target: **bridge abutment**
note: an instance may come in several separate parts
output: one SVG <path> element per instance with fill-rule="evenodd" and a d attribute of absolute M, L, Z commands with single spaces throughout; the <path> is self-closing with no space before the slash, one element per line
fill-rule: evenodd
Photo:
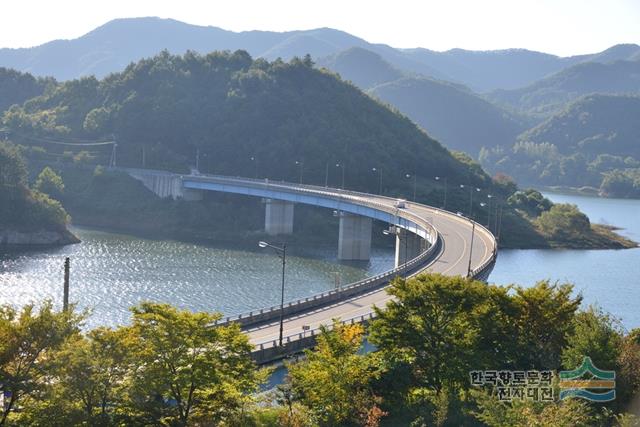
<path fill-rule="evenodd" d="M 398 228 L 396 235 L 395 262 L 395 266 L 397 267 L 416 257 L 428 248 L 428 242 L 418 235 L 402 228 Z"/>
<path fill-rule="evenodd" d="M 372 219 L 368 217 L 341 212 L 340 215 L 339 236 L 338 249 L 338 259 L 343 260 L 369 260 L 370 256 L 371 241 Z"/>
<path fill-rule="evenodd" d="M 270 235 L 292 234 L 293 230 L 294 214 L 294 204 L 291 202 L 283 201 L 272 199 L 265 199 L 265 232 Z"/>

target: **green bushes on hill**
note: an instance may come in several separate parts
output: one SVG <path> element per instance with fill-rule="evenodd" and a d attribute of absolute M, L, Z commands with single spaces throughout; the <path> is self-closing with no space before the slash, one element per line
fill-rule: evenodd
<path fill-rule="evenodd" d="M 24 160 L 16 147 L 6 142 L 0 142 L 0 229 L 22 231 L 41 231 L 45 230 L 60 231 L 66 230 L 66 225 L 69 221 L 69 217 L 59 201 L 53 199 L 48 195 L 36 189 L 30 189 L 27 184 L 27 171 Z M 47 187 L 43 180 L 42 188 Z"/>

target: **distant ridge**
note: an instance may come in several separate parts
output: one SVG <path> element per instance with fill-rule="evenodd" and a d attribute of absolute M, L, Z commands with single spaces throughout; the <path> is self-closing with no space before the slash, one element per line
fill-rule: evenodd
<path fill-rule="evenodd" d="M 595 62 L 582 62 L 538 81 L 526 87 L 514 90 L 497 90 L 488 95 L 493 100 L 524 112 L 541 116 L 547 116 L 563 109 L 566 103 L 585 95 L 593 93 L 622 94 L 629 94 L 640 93 L 640 60 L 630 61 L 618 60 L 614 62 L 603 63 Z M 606 53 L 604 57 L 613 57 Z"/>
<path fill-rule="evenodd" d="M 526 120 L 492 104 L 474 93 L 466 86 L 399 70 L 387 62 L 379 54 L 360 48 L 352 48 L 337 54 L 318 60 L 318 65 L 331 69 L 373 96 L 391 105 L 407 116 L 450 149 L 464 151 L 476 157 L 482 147 L 491 144 L 511 144 L 519 133 L 526 129 L 528 124 Z"/>
<path fill-rule="evenodd" d="M 206 53 L 216 50 L 245 50 L 253 56 L 272 60 L 280 57 L 284 59 L 309 54 L 314 58 L 329 56 L 354 47 L 364 48 L 377 54 L 398 69 L 413 73 L 461 83 L 478 92 L 487 92 L 497 89 L 513 89 L 531 84 L 535 81 L 572 65 L 585 61 L 606 62 L 618 60 L 634 60 L 640 58 L 640 47 L 632 44 L 614 46 L 600 53 L 563 58 L 548 54 L 520 49 L 488 51 L 472 51 L 457 49 L 439 52 L 421 48 L 411 49 L 395 49 L 385 44 L 373 44 L 343 31 L 329 28 L 282 32 L 260 31 L 234 32 L 215 27 L 193 25 L 171 19 L 146 17 L 113 20 L 76 39 L 52 41 L 32 48 L 0 49 L 0 66 L 31 73 L 37 76 L 52 76 L 59 80 L 68 80 L 89 75 L 100 78 L 110 73 L 123 70 L 125 66 L 142 58 L 152 56 L 165 49 L 174 54 L 181 54 L 188 50 Z"/>

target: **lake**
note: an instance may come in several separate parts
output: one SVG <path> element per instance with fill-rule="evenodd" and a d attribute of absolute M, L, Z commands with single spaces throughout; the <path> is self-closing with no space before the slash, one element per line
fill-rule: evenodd
<path fill-rule="evenodd" d="M 166 240 L 152 240 L 110 232 L 81 228 L 73 228 L 83 243 L 59 248 L 0 255 L 0 302 L 19 306 L 29 302 L 50 298 L 60 304 L 62 291 L 63 259 L 71 256 L 71 300 L 94 311 L 86 326 L 127 324 L 129 317 L 129 307 L 145 300 L 168 302 L 183 308 L 235 314 L 279 303 L 281 264 L 276 254 L 269 250 L 261 250 L 253 243 L 218 246 L 184 243 Z M 529 286 L 542 279 L 574 283 L 577 291 L 583 294 L 585 304 L 597 304 L 621 319 L 626 328 L 640 327 L 640 248 L 625 250 L 502 250 L 489 282 L 501 284 L 516 283 Z M 287 263 L 286 299 L 290 300 L 331 289 L 339 282 L 345 284 L 392 268 L 394 254 L 391 248 L 373 248 L 370 262 L 337 262 L 337 247 L 295 247 L 290 248 Z M 640 200 L 601 199 L 569 195 L 545 194 L 554 202 L 576 203 L 593 221 L 623 227 L 622 234 L 640 242 Z"/>
<path fill-rule="evenodd" d="M 574 283 L 576 291 L 581 292 L 584 298 L 584 304 L 597 304 L 605 310 L 619 318 L 627 329 L 640 327 L 640 248 L 621 250 L 500 250 L 497 263 L 490 277 L 490 282 L 501 284 L 516 283 L 529 286 L 541 279 Z M 622 228 L 619 233 L 636 241 L 640 241 L 640 200 L 610 199 L 550 193 L 545 193 L 546 197 L 557 203 L 575 203 L 595 223 L 614 225 Z"/>
<path fill-rule="evenodd" d="M 167 240 L 152 240 L 110 232 L 81 228 L 73 228 L 83 243 L 58 248 L 0 255 L 0 303 L 9 303 L 17 306 L 50 298 L 59 303 L 62 299 L 63 267 L 64 257 L 71 257 L 70 301 L 78 303 L 81 308 L 91 308 L 93 313 L 86 327 L 123 324 L 129 320 L 129 307 L 145 300 L 159 301 L 198 311 L 219 311 L 225 314 L 235 314 L 279 304 L 281 280 L 281 261 L 271 249 L 259 249 L 257 243 L 217 246 L 185 243 Z M 291 300 L 332 289 L 338 284 L 346 284 L 393 268 L 394 253 L 391 248 L 372 248 L 370 262 L 337 262 L 337 244 L 336 247 L 288 247 L 285 300 Z"/>

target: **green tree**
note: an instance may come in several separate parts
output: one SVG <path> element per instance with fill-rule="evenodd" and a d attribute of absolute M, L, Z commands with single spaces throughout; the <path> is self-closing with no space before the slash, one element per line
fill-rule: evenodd
<path fill-rule="evenodd" d="M 25 187 L 27 182 L 27 169 L 24 160 L 16 146 L 15 145 L 0 141 L 0 194 L 6 192 L 12 191 L 14 192 L 21 188 Z"/>
<path fill-rule="evenodd" d="M 246 335 L 241 332 L 239 325 L 213 326 L 214 321 L 221 318 L 221 314 L 197 313 L 182 311 L 165 304 L 145 303 L 132 309 L 133 315 L 132 333 L 136 344 L 130 348 L 135 361 L 135 367 L 129 380 L 129 404 L 134 413 L 144 423 L 186 426 L 192 420 L 204 420 L 215 424 L 229 418 L 252 399 L 250 395 L 264 379 L 264 373 L 258 371 L 250 357 L 251 346 Z"/>
<path fill-rule="evenodd" d="M 468 377 L 470 370 L 486 368 L 510 362 L 507 354 L 513 340 L 513 331 L 508 321 L 508 314 L 514 311 L 506 289 L 457 276 L 452 277 L 435 274 L 422 274 L 415 278 L 395 280 L 388 291 L 396 299 L 389 302 L 384 310 L 376 309 L 378 318 L 372 323 L 370 339 L 379 349 L 383 357 L 392 364 L 408 364 L 411 368 L 412 381 L 415 385 L 424 386 L 438 391 L 448 384 L 464 388 L 469 386 Z"/>
<path fill-rule="evenodd" d="M 65 226 L 69 219 L 68 215 L 59 202 L 50 198 L 44 193 L 30 190 L 27 185 L 27 171 L 24 160 L 17 147 L 10 143 L 0 141 L 0 226 L 14 228 L 28 231 L 39 230 L 66 231 Z M 47 172 L 45 176 L 51 176 Z"/>
<path fill-rule="evenodd" d="M 577 314 L 573 322 L 573 331 L 567 338 L 567 343 L 562 352 L 562 364 L 565 369 L 574 369 L 582 364 L 584 357 L 590 357 L 595 365 L 601 369 L 609 370 L 616 369 L 622 341 L 622 335 L 620 327 L 614 319 L 599 308 L 591 306 L 586 310 Z"/>
<path fill-rule="evenodd" d="M 83 123 L 83 129 L 91 134 L 95 134 L 99 135 L 104 134 L 108 127 L 111 116 L 110 111 L 105 108 L 101 107 L 99 108 L 95 108 L 90 111 L 87 114 Z"/>
<path fill-rule="evenodd" d="M 603 417 L 594 411 L 587 403 L 574 399 L 570 399 L 559 402 L 542 402 L 524 401 L 502 402 L 497 399 L 495 395 L 490 395 L 484 392 L 478 392 L 474 394 L 479 408 L 475 411 L 475 416 L 486 425 L 490 427 L 546 427 L 569 426 L 589 426 L 602 425 Z"/>
<path fill-rule="evenodd" d="M 71 310 L 64 312 L 58 312 L 54 310 L 51 301 L 45 301 L 38 309 L 32 304 L 27 305 L 19 312 L 9 306 L 0 306 L 0 377 L 1 381 L 0 392 L 10 395 L 0 413 L 0 426 L 5 425 L 15 407 L 25 398 L 41 389 L 46 383 L 45 379 L 49 373 L 49 364 L 52 354 L 58 349 L 69 339 L 79 333 L 79 326 L 85 315 L 77 315 Z"/>
<path fill-rule="evenodd" d="M 102 327 L 90 331 L 86 337 L 80 336 L 67 342 L 65 346 L 56 354 L 53 371 L 58 381 L 58 387 L 54 403 L 67 402 L 72 409 L 78 409 L 82 412 L 80 420 L 92 425 L 112 423 L 117 413 L 114 408 L 123 406 L 121 397 L 125 391 L 125 383 L 134 362 L 130 349 L 135 346 L 134 338 L 129 327 L 121 327 L 115 330 Z"/>
<path fill-rule="evenodd" d="M 380 417 L 384 415 L 377 405 L 377 399 L 372 388 L 372 381 L 380 374 L 374 354 L 362 355 L 358 354 L 362 345 L 364 329 L 359 325 L 343 325 L 335 320 L 331 329 L 323 327 L 319 336 L 316 350 L 306 351 L 306 360 L 288 365 L 291 388 L 297 398 L 314 416 L 320 426 L 376 425 Z"/>
<path fill-rule="evenodd" d="M 523 191 L 518 191 L 511 195 L 507 200 L 508 204 L 513 207 L 521 210 L 525 212 L 530 216 L 535 218 L 543 212 L 548 211 L 554 205 L 551 201 L 543 196 L 539 191 L 532 189 L 528 189 Z"/>
<path fill-rule="evenodd" d="M 623 402 L 629 402 L 632 398 L 640 393 L 640 329 L 636 328 L 624 337 L 620 346 L 620 350 L 618 358 L 617 377 L 616 381 L 617 385 L 617 394 L 619 399 Z"/>
<path fill-rule="evenodd" d="M 583 235 L 589 232 L 591 227 L 589 219 L 584 213 L 580 212 L 577 206 L 569 204 L 554 204 L 548 211 L 542 212 L 535 222 L 538 228 L 546 235 L 555 240 L 570 239 L 577 236 Z"/>
<path fill-rule="evenodd" d="M 582 300 L 581 295 L 572 296 L 573 286 L 569 284 L 551 284 L 547 281 L 540 281 L 535 286 L 527 288 L 517 287 L 513 300 L 517 307 L 517 315 L 514 319 L 516 324 L 517 344 L 516 368 L 521 369 L 559 369 L 561 365 L 560 360 L 562 349 L 567 345 L 567 339 L 573 328 L 573 320 Z"/>
<path fill-rule="evenodd" d="M 55 199 L 59 199 L 64 192 L 64 184 L 61 176 L 57 174 L 54 170 L 47 166 L 41 171 L 36 180 L 34 188 L 39 191 L 48 195 Z"/>

